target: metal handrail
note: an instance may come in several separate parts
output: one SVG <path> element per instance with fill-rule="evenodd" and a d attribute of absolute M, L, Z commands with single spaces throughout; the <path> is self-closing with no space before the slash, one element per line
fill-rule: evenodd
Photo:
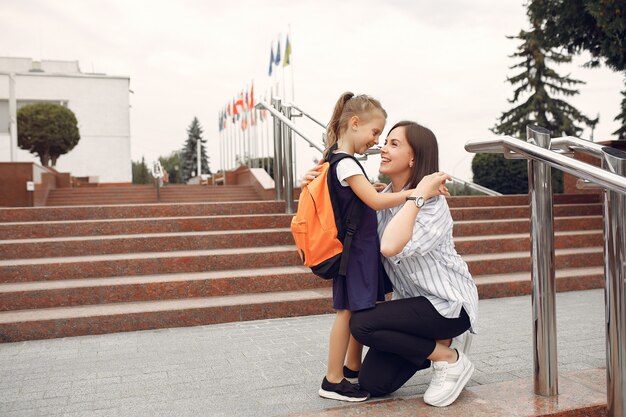
<path fill-rule="evenodd" d="M 590 184 L 597 184 L 605 188 L 603 205 L 604 239 L 604 278 L 606 334 L 607 411 L 609 417 L 626 417 L 626 179 L 626 152 L 570 136 L 551 140 L 547 130 L 537 126 L 527 126 L 527 142 L 507 136 L 500 136 L 489 140 L 471 141 L 465 144 L 466 151 L 475 152 L 504 153 L 506 157 L 524 157 L 528 159 L 529 192 L 531 199 L 531 239 L 533 330 L 533 354 L 535 394 L 551 396 L 558 394 L 555 294 L 556 289 L 554 237 L 554 220 L 552 210 L 551 166 L 588 181 L 585 188 Z M 580 152 L 600 158 L 602 169 L 566 156 L 575 152 Z"/>
<path fill-rule="evenodd" d="M 606 188 L 622 193 L 626 194 L 626 178 L 580 161 L 568 157 L 547 149 L 542 148 L 536 145 L 508 136 L 498 136 L 492 139 L 471 141 L 466 143 L 465 148 L 468 152 L 481 153 L 497 153 L 514 152 L 534 160 L 546 163 L 551 166 L 576 176 L 598 184 Z M 557 143 L 558 139 L 554 139 Z"/>
<path fill-rule="evenodd" d="M 472 182 L 466 181 L 454 176 L 452 176 L 452 180 L 453 182 L 457 182 L 467 187 L 483 193 L 490 196 L 501 196 L 502 194 L 496 191 L 492 190 L 488 188 Z"/>
<path fill-rule="evenodd" d="M 272 106 L 265 102 L 261 101 L 254 106 L 258 109 L 264 108 L 270 112 L 274 117 L 278 119 L 296 133 L 302 138 L 312 147 L 323 153 L 324 149 L 315 143 L 304 134 L 293 122 L 278 111 Z M 295 108 L 293 105 L 290 106 Z"/>
<path fill-rule="evenodd" d="M 571 136 L 564 137 L 551 139 L 551 149 L 555 150 L 572 151 L 576 151 L 600 158 L 603 156 L 602 152 L 603 146 L 594 142 Z"/>
<path fill-rule="evenodd" d="M 298 111 L 303 115 L 307 117 L 321 127 L 325 129 L 327 128 L 327 125 L 321 122 L 306 112 L 296 105 L 292 103 L 289 103 L 289 105 Z"/>

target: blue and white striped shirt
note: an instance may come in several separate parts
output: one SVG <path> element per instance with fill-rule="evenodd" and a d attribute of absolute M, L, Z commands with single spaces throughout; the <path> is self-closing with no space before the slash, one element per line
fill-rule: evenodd
<path fill-rule="evenodd" d="M 427 200 L 417 215 L 411 238 L 400 253 L 391 257 L 383 257 L 383 264 L 393 285 L 394 291 L 393 300 L 421 296 L 426 297 L 444 318 L 459 318 L 462 306 L 467 313 L 473 329 L 477 320 L 478 296 L 476 286 L 465 262 L 456 251 L 453 240 L 453 221 L 445 196 L 439 196 Z M 378 211 L 378 233 L 381 238 L 386 227 L 393 217 L 402 207 L 401 205 L 393 208 Z M 390 184 L 383 192 L 391 192 Z"/>

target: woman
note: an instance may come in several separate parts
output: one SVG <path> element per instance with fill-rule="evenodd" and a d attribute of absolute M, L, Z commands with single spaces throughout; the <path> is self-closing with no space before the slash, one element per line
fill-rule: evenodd
<path fill-rule="evenodd" d="M 454 402 L 471 376 L 474 368 L 464 353 L 450 347 L 452 339 L 472 330 L 476 320 L 478 300 L 477 290 L 466 264 L 456 252 L 452 238 L 452 220 L 446 200 L 432 185 L 441 175 L 438 171 L 438 148 L 436 138 L 430 130 L 414 122 L 399 122 L 391 129 L 381 151 L 380 172 L 390 178 L 391 182 L 382 192 L 398 191 L 415 188 L 410 198 L 403 205 L 377 212 L 384 267 L 393 285 L 394 292 L 393 301 L 378 304 L 375 308 L 354 313 L 349 324 L 355 339 L 370 348 L 363 362 L 358 378 L 361 387 L 373 396 L 387 395 L 398 389 L 419 370 L 427 368 L 433 363 L 433 377 L 424 397 L 425 402 L 434 406 L 446 406 Z"/>

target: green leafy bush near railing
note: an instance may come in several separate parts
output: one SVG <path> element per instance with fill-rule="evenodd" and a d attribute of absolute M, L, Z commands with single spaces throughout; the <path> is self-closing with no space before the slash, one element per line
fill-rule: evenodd
<path fill-rule="evenodd" d="M 473 157 L 472 163 L 473 181 L 478 184 L 504 194 L 528 194 L 528 165 L 527 160 L 518 159 L 512 160 L 504 158 L 502 154 L 478 154 Z M 553 169 L 552 172 L 552 186 L 555 193 L 563 193 L 563 172 Z"/>

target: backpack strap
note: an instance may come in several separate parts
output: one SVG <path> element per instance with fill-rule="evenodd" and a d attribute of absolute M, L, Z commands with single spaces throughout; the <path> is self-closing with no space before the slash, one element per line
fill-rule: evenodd
<path fill-rule="evenodd" d="M 364 203 L 357 197 L 351 205 L 347 219 L 347 223 L 345 226 L 345 234 L 343 242 L 343 250 L 340 263 L 338 276 L 342 277 L 346 277 L 349 256 L 352 239 L 358 228 L 362 218 L 363 209 Z M 367 174 L 363 168 L 358 162 L 354 156 L 343 153 L 333 154 L 331 153 L 329 160 L 331 167 L 343 159 L 348 158 L 355 160 L 367 178 Z"/>
<path fill-rule="evenodd" d="M 339 276 L 346 276 L 349 254 L 353 236 L 357 230 L 362 218 L 362 211 L 364 203 L 357 199 L 352 206 L 350 212 L 347 222 L 346 233 L 343 244 L 343 252 L 341 258 L 339 270 Z"/>

